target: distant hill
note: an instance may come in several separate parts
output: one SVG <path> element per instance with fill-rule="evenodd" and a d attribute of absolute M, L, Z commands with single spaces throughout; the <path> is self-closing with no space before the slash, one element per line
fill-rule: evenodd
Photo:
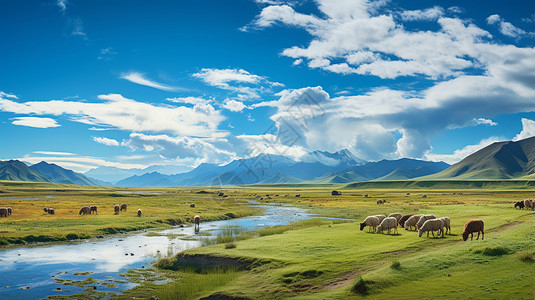
<path fill-rule="evenodd" d="M 133 187 L 147 187 L 151 186 L 166 187 L 176 186 L 176 183 L 171 180 L 168 175 L 161 174 L 157 172 L 153 172 L 151 173 L 147 173 L 140 176 L 135 175 L 131 177 L 122 180 L 115 184 L 118 186 Z"/>
<path fill-rule="evenodd" d="M 434 162 L 412 159 L 402 158 L 404 159 L 392 160 L 383 160 L 376 162 L 369 162 L 363 165 L 353 167 L 344 171 L 324 174 L 324 175 L 313 180 L 316 183 L 339 183 L 360 182 L 374 180 L 405 180 L 436 173 L 444 170 L 450 166 L 446 163 L 442 162 Z"/>
<path fill-rule="evenodd" d="M 514 142 L 515 141 L 496 142 L 472 154 L 444 171 L 431 175 L 419 178 L 423 180 L 432 179 L 506 179 L 533 178 L 535 174 L 535 137 L 531 137 L 526 139 Z"/>
<path fill-rule="evenodd" d="M 27 165 L 20 161 L 16 160 L 10 160 L 6 161 L 0 161 L 0 180 L 24 181 L 43 182 L 52 182 L 42 174 L 29 168 Z"/>
<path fill-rule="evenodd" d="M 87 177 L 82 174 L 77 173 L 71 170 L 66 169 L 54 164 L 49 163 L 42 161 L 41 162 L 30 166 L 29 168 L 43 175 L 47 179 L 51 182 L 58 183 L 74 184 L 83 185 L 87 185 L 91 186 L 102 185 L 102 182 L 98 182 Z"/>

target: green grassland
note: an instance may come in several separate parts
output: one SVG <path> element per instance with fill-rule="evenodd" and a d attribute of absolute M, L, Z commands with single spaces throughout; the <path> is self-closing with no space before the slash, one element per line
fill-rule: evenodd
<path fill-rule="evenodd" d="M 330 196 L 331 186 L 272 186 L 250 186 L 241 188 L 244 193 L 273 196 L 266 201 L 293 203 L 324 215 L 356 219 L 358 221 L 348 221 L 317 219 L 287 226 L 282 226 L 247 235 L 254 238 L 238 238 L 228 247 L 229 242 L 185 251 L 174 257 L 160 260 L 156 266 L 169 273 L 182 278 L 163 285 L 140 285 L 117 298 L 147 297 L 191 299 L 215 295 L 259 299 L 384 299 L 394 297 L 400 299 L 535 299 L 535 215 L 533 211 L 513 209 L 514 202 L 533 196 L 533 191 L 510 189 L 442 189 L 428 190 L 420 188 L 410 190 L 394 189 L 342 189 L 342 196 Z M 358 222 L 368 215 L 381 213 L 388 214 L 393 212 L 434 214 L 438 217 L 447 216 L 451 219 L 452 233 L 442 237 L 418 238 L 416 232 L 399 229 L 399 234 L 377 234 L 359 231 Z M 462 242 L 461 235 L 464 224 L 475 217 L 485 221 L 485 239 Z M 207 284 L 184 296 L 193 277 L 199 281 L 221 279 L 212 285 Z M 386 204 L 376 205 L 378 198 L 387 200 Z M 295 197 L 298 192 L 302 197 Z"/>
<path fill-rule="evenodd" d="M 228 190 L 229 198 L 218 197 L 208 189 L 135 189 L 94 187 L 60 184 L 0 181 L 0 207 L 11 207 L 14 213 L 6 218 L 0 218 L 0 245 L 17 244 L 26 244 L 32 242 L 41 242 L 62 241 L 83 238 L 92 238 L 111 233 L 124 232 L 148 228 L 165 228 L 175 224 L 192 222 L 194 215 L 201 215 L 203 221 L 225 219 L 249 215 L 256 213 L 237 193 Z M 98 215 L 79 215 L 79 209 L 85 205 L 97 205 Z M 114 204 L 128 203 L 127 211 L 114 216 Z M 55 208 L 55 214 L 51 215 L 44 212 L 43 207 Z M 142 217 L 138 218 L 136 213 L 139 208 L 143 211 Z M 190 203 L 195 203 L 195 207 L 190 207 Z"/>

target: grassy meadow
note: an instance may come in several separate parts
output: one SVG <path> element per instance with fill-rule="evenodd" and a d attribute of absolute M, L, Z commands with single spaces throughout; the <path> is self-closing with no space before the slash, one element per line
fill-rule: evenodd
<path fill-rule="evenodd" d="M 247 202 L 239 197 L 237 193 L 228 190 L 229 197 L 223 198 L 202 189 L 133 189 L 35 183 L 0 181 L 0 207 L 11 207 L 14 213 L 6 218 L 0 218 L 0 245 L 21 244 L 40 242 L 62 241 L 83 238 L 95 238 L 103 235 L 149 228 L 166 228 L 176 224 L 193 222 L 194 215 L 201 215 L 203 221 L 225 219 L 254 214 L 255 210 L 249 207 Z M 79 209 L 85 205 L 97 205 L 98 215 L 79 215 Z M 114 204 L 128 203 L 127 211 L 114 215 Z M 51 215 L 44 212 L 43 207 L 54 208 L 55 214 Z M 142 209 L 142 217 L 138 218 L 136 214 L 138 209 Z M 189 207 L 193 202 L 196 207 Z"/>
<path fill-rule="evenodd" d="M 533 196 L 533 191 L 510 189 L 458 189 L 430 190 L 418 188 L 412 190 L 390 189 L 342 189 L 342 196 L 330 196 L 331 187 L 321 186 L 256 186 L 243 188 L 244 194 L 280 195 L 265 201 L 290 203 L 310 208 L 314 212 L 327 216 L 355 219 L 356 221 L 314 219 L 287 226 L 279 226 L 237 236 L 230 247 L 228 242 L 189 250 L 167 259 L 162 259 L 155 265 L 163 271 L 180 278 L 164 285 L 144 284 L 124 293 L 118 298 L 131 298 L 139 296 L 154 297 L 161 299 L 195 299 L 208 296 L 222 295 L 252 299 L 384 299 L 394 296 L 398 299 L 534 299 L 535 292 L 535 212 L 513 209 L 514 202 Z M 418 238 L 416 232 L 399 229 L 397 234 L 359 232 L 359 222 L 368 215 L 393 212 L 434 214 L 438 217 L 447 216 L 451 219 L 452 233 L 442 237 Z M 485 223 L 485 239 L 462 242 L 461 234 L 464 224 L 474 218 L 481 218 Z M 192 277 L 205 284 L 196 284 L 195 292 L 185 293 L 190 290 Z M 378 198 L 387 200 L 386 204 L 376 205 Z"/>

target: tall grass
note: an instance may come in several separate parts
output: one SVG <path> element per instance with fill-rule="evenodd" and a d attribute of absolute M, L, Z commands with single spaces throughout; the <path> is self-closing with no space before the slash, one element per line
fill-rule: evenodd
<path fill-rule="evenodd" d="M 167 284 L 158 298 L 163 300 L 166 299 L 182 299 L 186 300 L 199 298 L 204 293 L 215 290 L 217 288 L 225 285 L 232 281 L 239 275 L 235 270 L 227 269 L 226 270 L 220 269 L 212 269 L 203 271 L 201 274 L 196 273 L 192 270 L 181 273 L 181 277 L 178 281 Z"/>

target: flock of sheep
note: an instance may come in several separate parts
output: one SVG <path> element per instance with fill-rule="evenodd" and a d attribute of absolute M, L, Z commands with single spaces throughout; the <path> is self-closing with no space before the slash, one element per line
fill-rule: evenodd
<path fill-rule="evenodd" d="M 80 210 L 79 214 L 82 215 L 88 214 L 92 214 L 94 211 L 96 215 L 97 213 L 97 206 L 83 206 Z M 127 208 L 127 204 L 126 203 L 122 203 L 121 205 L 116 204 L 115 206 L 114 204 L 114 214 L 119 214 L 119 212 L 124 210 L 126 213 Z M 142 213 L 141 209 L 138 209 L 137 214 L 138 217 L 141 217 Z"/>
<path fill-rule="evenodd" d="M 384 215 L 380 215 L 368 216 L 360 225 L 361 232 L 368 225 L 368 232 L 374 232 L 379 233 L 387 230 L 390 235 L 391 229 L 396 234 L 398 226 L 410 230 L 414 227 L 420 238 L 425 232 L 429 238 L 429 232 L 431 232 L 434 237 L 434 232 L 437 231 L 437 236 L 443 235 L 441 236 L 444 237 L 444 228 L 447 233 L 451 234 L 450 219 L 449 217 L 436 218 L 436 216 L 431 214 L 427 215 L 418 214 L 418 215 L 411 214 L 391 213 L 388 217 Z M 482 239 L 484 239 L 484 224 L 482 220 L 476 219 L 478 220 L 472 220 L 466 223 L 462 235 L 465 242 L 470 234 L 473 240 L 473 233 L 477 232 L 478 234 L 476 241 L 482 233 Z"/>

